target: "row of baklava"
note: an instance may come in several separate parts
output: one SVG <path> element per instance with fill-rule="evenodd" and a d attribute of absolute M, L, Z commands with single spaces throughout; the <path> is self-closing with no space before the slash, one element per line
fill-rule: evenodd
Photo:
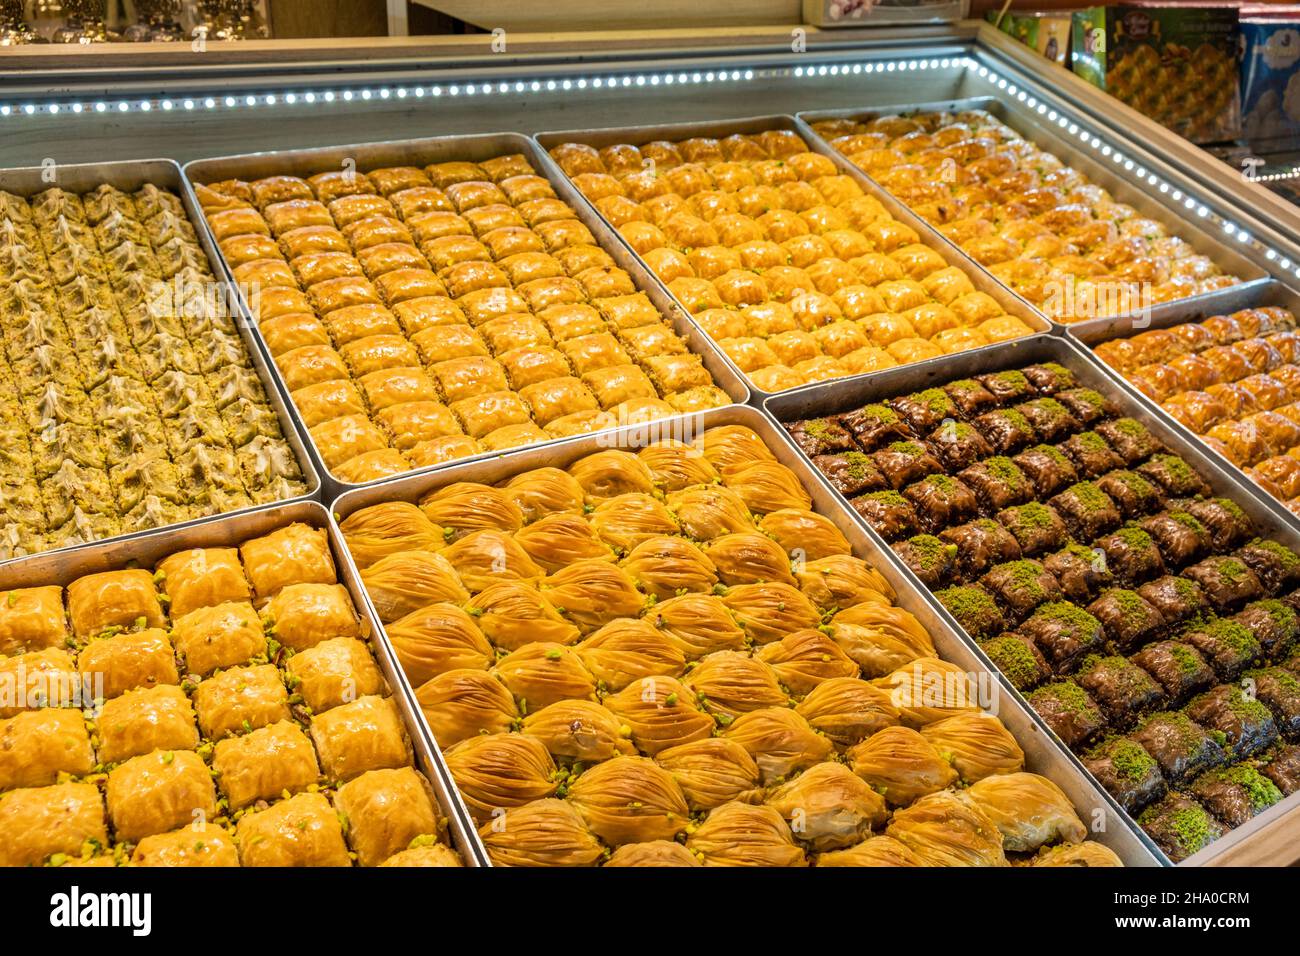
<path fill-rule="evenodd" d="M 827 157 L 811 151 L 796 132 L 776 129 L 757 134 L 609 146 L 599 150 L 581 143 L 559 144 L 550 151 L 565 173 L 645 261 L 757 388 L 773 393 L 811 382 L 891 367 L 1031 334 L 1031 329 L 974 286 L 965 272 L 951 266 L 909 226 L 899 222 Z"/>
<path fill-rule="evenodd" d="M 27 199 L 0 192 L 0 382 L 12 397 L 0 410 L 3 517 L 0 521 L 0 556 L 7 558 L 169 524 L 303 493 L 302 475 L 232 320 L 217 308 L 209 266 L 177 195 L 148 184 L 130 195 L 106 184 L 81 196 L 55 187 Z"/>
<path fill-rule="evenodd" d="M 494 486 L 463 481 L 435 488 L 413 502 L 396 500 L 363 508 L 341 520 L 344 537 L 493 862 L 502 865 L 1005 865 L 1010 859 L 1047 865 L 1117 864 L 1107 848 L 1084 840 L 1088 832 L 1065 795 L 1050 780 L 1024 771 L 1024 754 L 999 719 L 983 711 L 968 674 L 938 656 L 929 634 L 914 616 L 893 604 L 894 593 L 883 576 L 857 557 L 832 521 L 812 511 L 807 491 L 754 431 L 742 426 L 719 426 L 695 441 L 659 440 L 637 451 L 609 449 L 588 454 L 566 466 L 525 470 Z"/>
<path fill-rule="evenodd" d="M 790 424 L 793 437 L 867 522 L 893 543 L 894 550 L 1017 687 L 1066 745 L 1081 752 L 1098 778 L 1175 859 L 1181 859 L 1281 800 L 1292 788 L 1300 748 L 1283 747 L 1277 785 L 1248 762 L 1283 739 L 1300 741 L 1300 685 L 1282 666 L 1300 632 L 1293 609 L 1273 599 L 1300 584 L 1300 558 L 1278 543 L 1259 539 L 1251 521 L 1232 500 L 1212 497 L 1203 479 L 1133 418 L 1118 417 L 1110 399 L 1078 384 L 1069 368 L 1049 363 L 960 381 L 825 418 Z M 1172 726 L 1196 732 L 1200 757 L 1189 761 L 1170 739 Z M 1169 822 L 1193 815 L 1202 822 L 1196 839 L 1184 838 Z M 1235 684 L 1246 672 L 1259 688 L 1249 700 Z M 1140 760 L 1144 775 L 1138 787 L 1122 776 Z M 1125 770 L 1115 770 L 1112 753 L 1124 754 Z"/>
<path fill-rule="evenodd" d="M 457 458 L 728 403 L 686 344 L 524 156 L 515 154 L 482 161 L 330 172 L 208 184 L 199 190 L 209 224 L 238 282 L 246 287 L 267 344 L 326 464 L 340 480 L 358 483 Z"/>
<path fill-rule="evenodd" d="M 1225 287 L 1239 281 L 1157 221 L 1147 218 L 1056 156 L 1034 144 L 984 110 L 823 120 L 812 126 L 839 151 L 984 266 L 1005 285 L 1062 323 L 1143 310 L 1156 303 L 1176 300 Z"/>
<path fill-rule="evenodd" d="M 428 782 L 413 767 L 409 739 L 347 590 L 339 584 L 326 533 L 296 522 L 237 546 L 178 551 L 148 569 L 114 570 L 82 576 L 67 584 L 14 589 L 0 597 L 0 675 L 10 692 L 0 704 L 0 865 L 292 866 L 459 865 L 458 856 L 442 842 L 444 825 Z"/>
<path fill-rule="evenodd" d="M 1300 338 L 1293 313 L 1279 307 L 1260 307 L 1103 342 L 1096 347 L 1096 354 L 1215 450 L 1242 469 L 1258 485 L 1300 514 Z"/>

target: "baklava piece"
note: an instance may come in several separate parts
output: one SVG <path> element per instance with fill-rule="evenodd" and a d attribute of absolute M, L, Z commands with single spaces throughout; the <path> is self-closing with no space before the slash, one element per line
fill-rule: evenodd
<path fill-rule="evenodd" d="M 1039 688 L 1028 695 L 1028 703 L 1057 735 L 1066 746 L 1072 749 L 1079 749 L 1100 734 L 1106 725 L 1106 719 L 1096 702 L 1075 682 L 1066 680 L 1049 684 Z"/>
<path fill-rule="evenodd" d="M 1131 660 L 1152 676 L 1164 689 L 1171 702 L 1178 703 L 1212 685 L 1215 679 L 1214 670 L 1199 652 L 1191 645 L 1177 641 L 1166 640 L 1152 643 L 1131 656 Z"/>
<path fill-rule="evenodd" d="M 1125 463 L 1110 447 L 1103 437 L 1096 431 L 1086 431 L 1074 435 L 1060 444 L 1060 449 L 1073 463 L 1082 477 L 1095 478 L 1110 471 L 1122 468 Z"/>
<path fill-rule="evenodd" d="M 1097 481 L 1098 486 L 1114 501 L 1126 519 L 1133 519 L 1157 510 L 1163 505 L 1163 495 L 1161 489 L 1149 480 L 1136 472 L 1125 470 L 1116 470 L 1105 475 Z"/>
<path fill-rule="evenodd" d="M 1007 678 L 1018 691 L 1027 692 L 1047 681 L 1052 675 L 1052 670 L 1041 652 L 1029 638 L 1017 633 L 1006 633 L 980 643 L 980 647 L 994 664 Z"/>
<path fill-rule="evenodd" d="M 1125 652 L 1141 647 L 1155 637 L 1166 623 L 1158 610 L 1133 591 L 1121 588 L 1109 589 L 1088 607 L 1088 611 L 1102 623 L 1107 637 L 1114 646 Z"/>
<path fill-rule="evenodd" d="M 1141 521 L 1139 526 L 1154 538 L 1166 565 L 1171 568 L 1179 568 L 1199 558 L 1209 550 L 1211 537 L 1208 529 L 1194 516 L 1185 510 L 1173 509 L 1152 516 Z"/>
<path fill-rule="evenodd" d="M 1059 600 L 1062 596 L 1058 582 L 1038 561 L 1022 559 L 995 566 L 981 578 L 981 584 L 990 591 L 1012 619 L 1020 621 L 1042 604 Z"/>
<path fill-rule="evenodd" d="M 1238 828 L 1282 800 L 1284 795 L 1271 780 L 1253 767 L 1238 765 L 1207 771 L 1192 783 L 1190 791 L 1215 817 L 1229 828 Z"/>
<path fill-rule="evenodd" d="M 884 490 L 888 487 L 884 478 L 870 456 L 860 451 L 846 451 L 841 453 L 820 455 L 813 458 L 813 463 L 818 469 L 840 493 L 850 498 L 867 492 Z"/>
<path fill-rule="evenodd" d="M 1085 656 L 1105 651 L 1105 639 L 1101 623 L 1086 611 L 1065 601 L 1053 601 L 1038 608 L 1019 629 L 1019 633 L 1031 639 L 1058 674 L 1070 673 Z"/>
<path fill-rule="evenodd" d="M 1239 505 L 1230 499 L 1220 497 L 1182 502 L 1181 506 L 1201 522 L 1210 535 L 1210 547 L 1217 552 L 1228 552 L 1252 538 L 1255 534 L 1252 522 Z"/>
<path fill-rule="evenodd" d="M 1118 509 L 1110 498 L 1092 481 L 1080 481 L 1050 499 L 1047 503 L 1057 511 L 1076 538 L 1082 541 L 1090 542 L 1118 526 L 1122 519 Z"/>
<path fill-rule="evenodd" d="M 1208 494 L 1210 490 L 1202 477 L 1181 457 L 1170 454 L 1157 454 L 1136 468 L 1139 472 L 1162 487 L 1169 495 L 1182 497 Z"/>
<path fill-rule="evenodd" d="M 994 396 L 997 401 L 1004 405 L 1011 404 L 1021 400 L 1034 397 L 1035 389 L 1023 373 L 1014 369 L 1002 372 L 977 376 L 977 381 Z"/>
<path fill-rule="evenodd" d="M 919 530 L 918 518 L 910 502 L 896 491 L 881 491 L 870 493 L 851 499 L 850 504 L 869 526 L 889 542 L 914 534 Z"/>
<path fill-rule="evenodd" d="M 1167 624 L 1175 625 L 1203 613 L 1209 606 L 1198 584 L 1191 579 L 1167 575 L 1144 584 L 1137 589 L 1139 595 L 1156 609 Z"/>
<path fill-rule="evenodd" d="M 1294 610 L 1278 600 L 1270 599 L 1252 603 L 1234 616 L 1234 620 L 1244 626 L 1260 644 L 1265 657 L 1276 660 L 1288 653 L 1300 635 L 1300 620 Z"/>
<path fill-rule="evenodd" d="M 1052 362 L 1041 363 L 1023 368 L 1022 373 L 1039 395 L 1049 396 L 1054 395 L 1064 390 L 1075 387 L 1076 383 L 1073 372 L 1058 363 Z"/>
<path fill-rule="evenodd" d="M 1160 685 L 1147 673 L 1123 656 L 1091 657 L 1083 662 L 1075 679 L 1095 699 L 1116 727 L 1127 727 L 1143 714 L 1161 706 L 1164 700 L 1164 693 Z"/>
<path fill-rule="evenodd" d="M 971 423 L 977 428 L 994 450 L 1001 454 L 1013 452 L 1030 444 L 1035 440 L 1035 430 L 1023 413 L 1013 408 L 1002 408 L 979 415 Z"/>
<path fill-rule="evenodd" d="M 1214 556 L 1188 567 L 1183 573 L 1197 583 L 1213 606 L 1221 610 L 1226 610 L 1262 596 L 1263 588 L 1254 572 L 1239 558 L 1227 556 Z"/>
<path fill-rule="evenodd" d="M 952 581 L 956 570 L 957 546 L 932 535 L 921 534 L 892 545 L 893 551 L 927 588 L 934 590 Z"/>
<path fill-rule="evenodd" d="M 1121 737 L 1114 737 L 1104 742 L 1082 757 L 1084 766 L 1130 815 L 1135 815 L 1147 806 L 1163 797 L 1168 788 L 1158 764 L 1138 742 Z"/>
<path fill-rule="evenodd" d="M 988 515 L 993 515 L 1009 507 L 1029 501 L 1034 497 L 1034 487 L 1023 471 L 1010 459 L 1004 456 L 996 456 L 976 463 L 961 471 L 957 476 L 974 492 L 983 512 Z"/>
<path fill-rule="evenodd" d="M 1132 418 L 1125 417 L 1103 422 L 1096 427 L 1096 431 L 1110 446 L 1126 465 L 1132 466 L 1156 454 L 1162 450 L 1161 444 L 1144 425 Z"/>
<path fill-rule="evenodd" d="M 912 504 L 922 530 L 928 532 L 935 532 L 975 517 L 978 511 L 977 501 L 972 491 L 961 481 L 943 474 L 932 474 L 906 487 L 903 494 Z"/>
<path fill-rule="evenodd" d="M 1276 721 L 1266 705 L 1247 694 L 1240 686 L 1222 684 L 1192 699 L 1185 709 L 1188 716 L 1210 731 L 1219 733 L 1224 741 L 1223 746 L 1233 759 L 1240 760 L 1255 754 L 1276 742 L 1278 734 Z"/>
<path fill-rule="evenodd" d="M 870 404 L 840 416 L 839 421 L 853 436 L 864 449 L 872 451 L 896 441 L 906 440 L 911 437 L 899 414 L 885 404 Z"/>
<path fill-rule="evenodd" d="M 889 485 L 895 490 L 900 490 L 906 486 L 927 476 L 943 471 L 943 466 L 926 444 L 918 441 L 898 441 L 881 448 L 872 454 L 872 460 Z"/>
<path fill-rule="evenodd" d="M 1083 426 L 1087 427 L 1114 415 L 1116 411 L 1114 404 L 1101 393 L 1091 388 L 1074 388 L 1058 392 L 1055 397 Z"/>
<path fill-rule="evenodd" d="M 1002 611 L 990 593 L 977 585 L 947 588 L 934 594 L 937 599 L 969 634 L 978 640 L 994 636 L 1005 630 L 1006 624 Z"/>
<path fill-rule="evenodd" d="M 957 472 L 993 454 L 993 449 L 978 431 L 967 423 L 950 420 L 943 423 L 928 435 L 928 440 L 932 449 L 942 461 L 948 472 Z"/>
<path fill-rule="evenodd" d="M 1175 864 L 1185 860 L 1221 837 L 1225 832 L 1223 827 L 1208 811 L 1183 794 L 1171 793 L 1158 803 L 1150 807 L 1139 816 L 1138 822 Z"/>
<path fill-rule="evenodd" d="M 1069 600 L 1081 603 L 1089 601 L 1115 581 L 1107 565 L 1104 554 L 1101 550 L 1076 544 L 1070 544 L 1044 559 L 1044 567 L 1057 578 L 1063 593 Z"/>
<path fill-rule="evenodd" d="M 973 418 L 998 406 L 998 399 L 984 385 L 973 379 L 963 379 L 946 384 L 943 389 L 962 415 L 968 418 Z"/>
<path fill-rule="evenodd" d="M 1079 478 L 1078 472 L 1073 463 L 1056 447 L 1049 445 L 1037 445 L 1022 452 L 1014 457 L 1013 462 L 1031 481 L 1038 497 L 1044 499 L 1077 482 Z"/>
<path fill-rule="evenodd" d="M 1034 502 L 1005 509 L 997 514 L 997 520 L 1013 534 L 1026 557 L 1059 550 L 1068 541 L 1068 532 L 1059 515 L 1050 507 Z"/>
<path fill-rule="evenodd" d="M 1041 442 L 1054 442 L 1079 429 L 1079 423 L 1060 402 L 1052 398 L 1039 398 L 1020 404 L 1016 408 L 1028 421 L 1034 430 L 1037 440 Z"/>
<path fill-rule="evenodd" d="M 1224 764 L 1227 760 L 1221 737 L 1201 726 L 1184 713 L 1166 710 L 1147 717 L 1129 736 L 1144 747 L 1160 765 L 1162 772 L 1171 785 L 1176 786 L 1206 770 Z"/>
<path fill-rule="evenodd" d="M 1268 594 L 1277 594 L 1300 582 L 1300 556 L 1277 541 L 1257 538 L 1237 550 L 1236 555 L 1248 565 L 1260 580 Z"/>
<path fill-rule="evenodd" d="M 1101 549 L 1106 557 L 1107 564 L 1121 585 L 1132 586 L 1164 573 L 1164 566 L 1158 547 L 1150 535 L 1139 527 L 1130 525 L 1095 540 L 1094 546 Z"/>
<path fill-rule="evenodd" d="M 1253 688 L 1254 697 L 1268 707 L 1273 714 L 1280 733 L 1285 739 L 1294 740 L 1300 737 L 1300 678 L 1282 667 L 1269 667 L 1245 672 L 1245 678 Z"/>
<path fill-rule="evenodd" d="M 955 419 L 959 413 L 953 401 L 942 389 L 932 388 L 923 391 L 893 399 L 888 403 L 911 428 L 916 435 L 927 434 L 947 419 Z"/>
<path fill-rule="evenodd" d="M 1004 527 L 992 519 L 982 518 L 945 530 L 938 537 L 947 544 L 955 545 L 957 549 L 956 559 L 958 568 L 964 578 L 977 577 L 995 565 L 1019 559 L 1021 555 L 1020 548 L 1014 536 Z"/>
<path fill-rule="evenodd" d="M 794 422 L 786 425 L 787 430 L 797 445 L 810 457 L 825 455 L 855 450 L 856 446 L 849 431 L 831 417 Z"/>
<path fill-rule="evenodd" d="M 1289 745 L 1283 744 L 1273 749 L 1261 758 L 1261 770 L 1279 789 L 1287 797 L 1300 790 L 1300 745 Z"/>
<path fill-rule="evenodd" d="M 1220 679 L 1226 681 L 1233 681 L 1250 665 L 1258 661 L 1262 653 L 1261 645 L 1248 628 L 1231 619 L 1216 619 L 1211 621 L 1190 626 L 1180 635 L 1180 639 L 1196 648 L 1211 665 Z"/>

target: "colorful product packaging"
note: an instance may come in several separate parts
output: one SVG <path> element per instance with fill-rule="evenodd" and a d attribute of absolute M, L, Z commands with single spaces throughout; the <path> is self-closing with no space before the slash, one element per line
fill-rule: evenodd
<path fill-rule="evenodd" d="M 1072 10 L 1029 11 L 1006 10 L 999 23 L 999 11 L 991 10 L 986 13 L 986 19 L 1002 30 L 1057 64 L 1068 67 L 1070 60 L 1072 16 Z"/>
<path fill-rule="evenodd" d="M 1261 6 L 1242 7 L 1241 16 L 1242 51 L 1241 80 L 1242 136 L 1255 149 L 1261 151 L 1300 148 L 1300 7 Z"/>
<path fill-rule="evenodd" d="M 1151 3 L 1088 8 L 1074 12 L 1072 28 L 1072 67 L 1078 75 L 1194 143 L 1210 143 L 1232 139 L 1240 134 L 1240 108 L 1238 90 L 1239 15 L 1237 7 L 1196 4 L 1167 5 Z"/>

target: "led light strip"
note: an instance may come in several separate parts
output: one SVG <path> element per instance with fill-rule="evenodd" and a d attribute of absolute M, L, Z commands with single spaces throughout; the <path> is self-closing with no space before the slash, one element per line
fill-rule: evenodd
<path fill-rule="evenodd" d="M 651 88 L 722 83 L 745 83 L 782 77 L 813 78 L 959 69 L 968 70 L 1003 93 L 1020 101 L 1087 147 L 1183 206 L 1198 217 L 1220 225 L 1227 236 L 1264 254 L 1267 259 L 1300 278 L 1300 268 L 1232 223 L 1104 142 L 1099 136 L 1057 111 L 970 56 L 958 56 L 755 69 L 672 71 L 666 72 L 469 83 L 306 90 L 292 92 L 155 99 L 122 99 L 110 101 L 0 104 L 0 117 L 18 118 L 39 115 L 174 112 L 204 112 L 289 106 L 327 106 L 341 103 L 416 100 L 431 98 L 563 93 L 579 90 Z"/>

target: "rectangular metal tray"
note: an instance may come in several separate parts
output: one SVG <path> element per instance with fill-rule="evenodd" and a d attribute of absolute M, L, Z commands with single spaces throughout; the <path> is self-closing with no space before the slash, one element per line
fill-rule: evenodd
<path fill-rule="evenodd" d="M 225 268 L 194 195 L 177 163 L 169 159 L 54 166 L 55 181 L 47 180 L 51 171 L 41 166 L 0 170 L 0 189 L 25 197 L 56 187 L 76 192 L 85 192 L 106 184 L 130 193 L 149 183 L 172 191 L 180 198 L 212 270 L 214 283 L 224 283 Z M 284 437 L 293 450 L 307 489 L 304 494 L 281 503 L 316 500 L 321 492 L 321 478 L 304 443 L 305 431 L 300 431 L 286 394 L 280 387 L 278 373 L 273 371 L 260 337 L 251 330 L 251 323 L 241 310 L 232 316 L 239 330 L 243 343 L 268 399 L 277 416 Z M 163 527 L 176 529 L 254 510 L 262 506 L 253 506 L 222 515 L 194 519 Z M 108 541 L 129 540 L 160 529 L 148 529 L 101 540 Z M 213 291 L 212 300 L 228 304 L 230 298 Z M 41 553 L 64 553 L 76 545 Z"/>
<path fill-rule="evenodd" d="M 549 154 L 549 149 L 561 143 L 578 142 L 598 148 L 623 143 L 639 145 L 656 140 L 676 141 L 694 137 L 722 137 L 735 134 L 750 134 L 771 130 L 787 130 L 797 133 L 812 151 L 828 157 L 843 174 L 853 178 L 866 193 L 879 201 L 893 217 L 916 231 L 922 243 L 938 252 L 949 265 L 959 268 L 969 276 L 976 289 L 990 295 L 1007 313 L 1020 319 L 1036 332 L 1052 328 L 1051 321 L 991 276 L 946 237 L 923 220 L 814 133 L 807 125 L 788 115 L 770 115 L 722 121 L 712 121 L 587 130 L 553 131 L 540 133 L 535 136 L 550 170 L 558 177 L 571 182 Z M 719 348 L 723 358 L 748 385 L 756 404 L 775 393 L 759 390 Z M 618 231 L 583 197 L 590 210 L 638 261 L 642 261 Z M 974 354 L 983 354 L 998 347 L 996 343 L 970 351 Z M 700 335 L 713 341 L 703 330 L 696 326 Z M 653 276 L 667 294 L 667 287 Z M 689 316 L 689 311 L 678 303 L 683 312 Z"/>
<path fill-rule="evenodd" d="M 1206 478 L 1216 494 L 1234 499 L 1255 523 L 1259 532 L 1300 553 L 1300 528 L 1286 509 L 1254 486 L 1240 472 L 1209 453 L 1166 415 L 1155 415 L 1127 389 L 1118 389 L 1113 372 L 1079 345 L 1062 336 L 1040 335 L 1007 343 L 992 362 L 963 353 L 944 357 L 914 368 L 902 368 L 795 390 L 765 401 L 765 411 L 779 423 L 840 413 L 860 406 L 967 377 L 1048 361 L 1059 362 L 1074 371 L 1079 382 L 1111 396 L 1122 412 L 1141 418 L 1151 432 Z M 1240 844 L 1250 843 L 1242 852 L 1268 845 L 1300 847 L 1300 811 L 1299 791 L 1245 825 L 1235 829 L 1180 865 L 1222 865 L 1231 860 Z M 959 634 L 980 667 L 998 670 L 954 618 L 872 529 L 853 510 L 845 497 L 799 452 L 827 496 L 835 501 L 911 587 L 922 591 L 934 614 Z M 1076 756 L 1040 720 L 1042 733 L 1054 740 L 1076 768 L 1102 789 Z M 1022 696 L 1003 678 L 1007 693 L 1032 712 Z M 1106 794 L 1107 801 L 1128 821 L 1128 815 Z M 1287 864 L 1300 857 L 1300 850 L 1293 850 Z M 1163 852 L 1154 848 L 1162 861 L 1169 862 Z"/>
<path fill-rule="evenodd" d="M 191 195 L 195 184 L 235 178 L 250 180 L 272 175 L 307 176 L 351 163 L 360 171 L 391 165 L 425 165 L 452 160 L 475 162 L 510 153 L 522 153 L 572 209 L 618 266 L 628 272 L 637 288 L 645 292 L 657 309 L 669 320 L 691 350 L 700 355 L 715 383 L 737 404 L 748 402 L 750 393 L 745 380 L 653 276 L 542 151 L 533 140 L 517 132 L 416 139 L 290 151 L 245 154 L 190 162 L 183 169 Z M 325 464 L 290 398 L 288 402 L 325 484 L 326 500 L 363 485 L 345 482 L 334 476 Z M 500 452 L 489 452 L 462 461 L 471 461 L 494 456 Z M 233 274 L 218 250 L 225 273 L 233 279 Z M 243 308 L 252 316 L 241 290 L 238 296 Z M 283 385 L 282 377 L 272 361 L 271 366 L 277 380 Z M 250 322 L 258 339 L 263 339 L 254 322 Z M 428 469 L 412 469 L 412 473 Z"/>
<path fill-rule="evenodd" d="M 912 103 L 859 109 L 803 111 L 796 115 L 809 134 L 821 142 L 826 142 L 811 128 L 814 122 L 830 119 L 866 119 L 887 114 L 983 109 L 1041 148 L 1088 176 L 1093 183 L 1106 189 L 1115 200 L 1129 204 L 1143 216 L 1162 223 L 1172 235 L 1185 239 L 1200 253 L 1206 254 L 1224 270 L 1240 277 L 1246 283 L 1268 277 L 1263 269 L 1204 228 L 1169 194 L 1146 190 L 1131 171 L 1126 179 L 1123 169 L 1112 162 L 1108 165 L 1099 159 L 1100 154 L 1080 147 L 1084 140 L 1068 137 L 1063 129 L 1021 101 L 1010 97 L 976 96 L 962 99 Z M 1213 300 L 1234 291 L 1230 289 L 1206 293 L 1173 302 L 1154 305 L 1150 310 L 1153 317 L 1174 309 L 1193 307 L 1216 309 Z M 1073 324 L 1053 321 L 1054 326 L 1068 328 Z M 982 265 L 976 264 L 979 269 L 1000 285 Z"/>
<path fill-rule="evenodd" d="M 831 519 L 849 540 L 856 555 L 877 567 L 897 592 L 897 604 L 915 615 L 930 633 L 939 655 L 973 674 L 988 673 L 1005 684 L 996 668 L 960 636 L 960 628 L 923 595 L 925 589 L 889 556 L 892 552 L 853 518 L 851 513 L 771 417 L 754 408 L 731 406 L 673 420 L 667 429 L 662 422 L 630 427 L 613 432 L 567 439 L 554 444 L 515 451 L 492 459 L 453 464 L 440 471 L 396 478 L 342 495 L 332 506 L 331 521 L 336 535 L 338 523 L 362 508 L 392 500 L 414 501 L 431 490 L 462 481 L 495 484 L 533 467 L 564 467 L 587 454 L 612 448 L 635 448 L 670 436 L 689 441 L 715 425 L 742 425 L 756 431 L 781 463 L 790 468 L 813 498 L 813 510 Z M 1129 866 L 1159 866 L 1158 851 L 1148 837 L 1128 821 L 1113 801 L 1053 739 L 1019 697 L 1007 693 L 1008 685 L 996 687 L 997 714 L 1025 751 L 1027 769 L 1048 776 L 1063 789 L 1083 818 L 1094 822 L 1089 835 L 1110 847 Z M 370 616 L 377 621 L 379 616 L 367 593 L 365 598 Z M 359 577 L 355 566 L 349 567 L 349 578 Z M 1100 810 L 1100 818 L 1089 816 Z"/>
<path fill-rule="evenodd" d="M 428 733 L 411 690 L 386 634 L 379 625 L 338 529 L 323 506 L 315 501 L 274 504 L 181 527 L 146 532 L 130 540 L 114 539 L 83 545 L 66 551 L 19 558 L 0 567 L 0 590 L 56 584 L 63 586 L 84 575 L 136 566 L 152 567 L 154 563 L 178 551 L 195 548 L 232 547 L 297 521 L 326 529 L 341 583 L 347 588 L 374 649 L 382 671 L 400 711 L 412 744 L 417 766 L 430 781 L 456 848 L 461 852 L 467 866 L 481 866 L 487 857 L 436 746 Z"/>

